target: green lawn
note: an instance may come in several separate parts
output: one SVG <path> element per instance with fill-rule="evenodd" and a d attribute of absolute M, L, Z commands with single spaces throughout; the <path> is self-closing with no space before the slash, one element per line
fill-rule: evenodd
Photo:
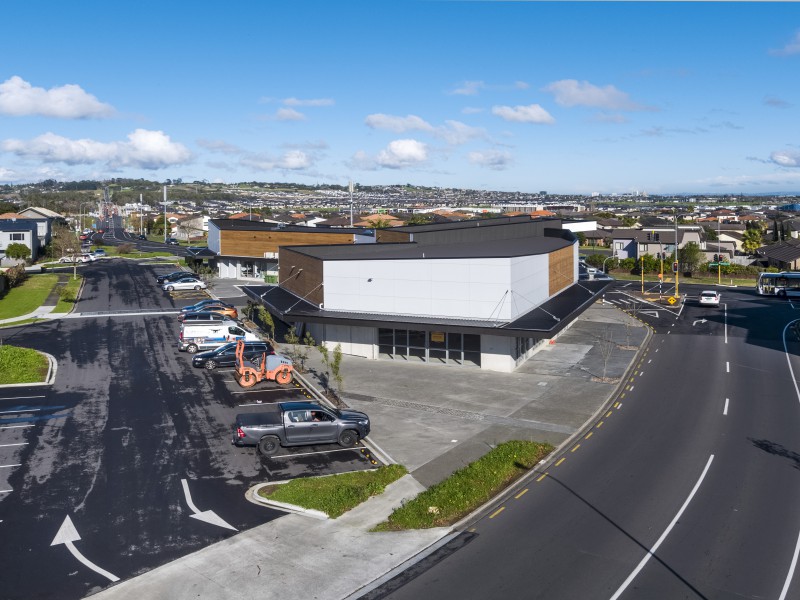
<path fill-rule="evenodd" d="M 46 378 L 49 364 L 46 356 L 34 350 L 6 345 L 1 345 L 0 350 L 0 384 L 29 383 L 43 382 Z"/>
<path fill-rule="evenodd" d="M 42 305 L 58 280 L 58 276 L 53 274 L 32 275 L 21 285 L 7 291 L 0 299 L 0 320 L 24 315 L 34 311 Z"/>
<path fill-rule="evenodd" d="M 381 467 L 373 471 L 354 472 L 331 476 L 295 479 L 284 484 L 262 488 L 258 493 L 264 498 L 326 513 L 331 518 L 335 518 L 374 496 L 383 493 L 385 487 L 407 473 L 405 467 L 396 464 Z"/>
<path fill-rule="evenodd" d="M 374 531 L 388 531 L 446 526 L 457 522 L 489 500 L 531 469 L 554 449 L 550 444 L 521 441 L 509 441 L 499 445 L 478 460 L 455 472 L 447 479 L 429 488 L 394 511 L 387 520 L 375 527 Z"/>
<path fill-rule="evenodd" d="M 82 275 L 78 273 L 76 278 L 70 277 L 66 284 L 64 286 L 70 293 L 70 297 L 77 299 L 77 294 L 83 279 Z M 62 299 L 59 299 L 54 310 L 51 312 L 56 313 L 68 313 L 74 306 L 74 302 L 69 302 Z"/>

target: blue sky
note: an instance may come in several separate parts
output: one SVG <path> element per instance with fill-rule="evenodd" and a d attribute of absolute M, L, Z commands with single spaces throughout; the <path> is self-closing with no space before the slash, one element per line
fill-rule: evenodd
<path fill-rule="evenodd" d="M 221 181 L 288 181 L 310 184 L 402 184 L 549 193 L 751 193 L 800 192 L 800 2 L 634 2 L 326 1 L 133 2 L 120 4 L 88 0 L 72 3 L 30 0 L 4 6 L 0 55 L 0 183 L 120 177 Z"/>

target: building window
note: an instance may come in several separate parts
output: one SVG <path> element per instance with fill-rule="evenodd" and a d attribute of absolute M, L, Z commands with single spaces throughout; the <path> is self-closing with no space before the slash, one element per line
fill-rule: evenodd
<path fill-rule="evenodd" d="M 10 233 L 9 237 L 10 241 L 24 241 L 25 239 L 25 234 L 23 233 Z"/>
<path fill-rule="evenodd" d="M 622 242 L 616 242 L 615 245 L 615 249 L 618 250 L 623 250 L 624 248 L 624 243 Z"/>
<path fill-rule="evenodd" d="M 415 362 L 425 362 L 442 365 L 463 366 L 480 366 L 480 335 L 433 331 L 429 332 L 413 330 L 398 330 L 378 328 L 378 354 L 381 359 L 405 360 Z"/>

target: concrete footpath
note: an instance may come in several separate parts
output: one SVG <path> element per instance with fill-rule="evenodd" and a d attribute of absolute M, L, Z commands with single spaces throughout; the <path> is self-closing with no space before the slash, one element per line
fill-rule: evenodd
<path fill-rule="evenodd" d="M 375 581 L 450 533 L 450 528 L 394 533 L 369 533 L 370 528 L 387 517 L 395 507 L 488 451 L 494 444 L 511 439 L 545 440 L 559 447 L 575 435 L 607 404 L 651 334 L 649 328 L 611 305 L 594 304 L 565 331 L 512 374 L 489 373 L 476 369 L 369 360 L 346 356 L 342 365 L 344 389 L 341 395 L 348 405 L 368 413 L 372 421 L 370 440 L 395 461 L 406 466 L 411 474 L 392 484 L 382 496 L 375 497 L 336 520 L 323 520 L 291 513 L 93 595 L 98 599 L 167 598 L 178 600 L 203 598 L 226 599 L 337 600 L 360 595 Z M 309 351 L 307 379 L 320 386 L 322 367 L 317 350 Z"/>

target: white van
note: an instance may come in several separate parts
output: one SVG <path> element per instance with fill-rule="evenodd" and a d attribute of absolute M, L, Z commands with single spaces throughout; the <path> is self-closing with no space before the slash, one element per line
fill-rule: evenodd
<path fill-rule="evenodd" d="M 179 351 L 187 351 L 193 354 L 201 350 L 211 350 L 229 342 L 241 339 L 248 341 L 261 341 L 260 338 L 232 320 L 228 320 L 220 322 L 182 322 L 179 337 Z"/>

